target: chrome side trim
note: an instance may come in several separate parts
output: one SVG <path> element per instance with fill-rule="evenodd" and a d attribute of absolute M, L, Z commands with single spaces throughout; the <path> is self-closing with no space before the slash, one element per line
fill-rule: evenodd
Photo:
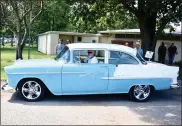
<path fill-rule="evenodd" d="M 121 77 L 101 77 L 102 80 L 107 80 L 105 79 L 114 80 L 128 79 L 156 79 L 156 78 L 160 79 L 161 78 L 161 79 L 165 78 L 166 79 L 170 77 L 133 77 L 131 76 L 132 77 L 123 76 Z"/>
<path fill-rule="evenodd" d="M 19 74 L 17 75 L 24 74 L 62 74 L 60 73 L 65 74 L 90 74 L 92 73 L 80 72 L 34 72 L 28 73 L 29 72 L 25 73 L 7 73 L 10 74 Z"/>
<path fill-rule="evenodd" d="M 61 74 L 61 72 L 33 72 L 29 73 L 7 73 L 10 74 L 19 74 L 17 75 L 26 74 Z"/>
<path fill-rule="evenodd" d="M 83 72 L 62 72 L 62 74 L 89 74 L 91 73 Z"/>

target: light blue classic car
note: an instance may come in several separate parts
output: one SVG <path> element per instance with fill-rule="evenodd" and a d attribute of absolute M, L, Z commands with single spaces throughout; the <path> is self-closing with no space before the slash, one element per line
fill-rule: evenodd
<path fill-rule="evenodd" d="M 142 57 L 137 54 L 136 50 L 125 46 L 112 44 L 90 43 L 75 43 L 73 44 L 69 44 L 64 47 L 61 52 L 57 55 L 55 59 L 43 59 L 21 60 L 17 61 L 12 65 L 5 67 L 5 71 L 7 76 L 7 81 L 8 85 L 16 89 L 24 100 L 30 101 L 34 101 L 41 100 L 48 91 L 55 95 L 74 95 L 97 94 L 105 94 L 128 93 L 131 98 L 136 101 L 147 101 L 151 95 L 154 90 L 163 90 L 178 87 L 177 82 L 179 67 L 169 66 L 152 62 L 146 62 Z"/>

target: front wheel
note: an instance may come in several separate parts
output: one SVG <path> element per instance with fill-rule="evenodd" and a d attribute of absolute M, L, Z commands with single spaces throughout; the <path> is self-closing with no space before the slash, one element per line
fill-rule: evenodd
<path fill-rule="evenodd" d="M 41 100 L 43 98 L 45 90 L 44 86 L 40 81 L 32 80 L 28 80 L 24 81 L 21 85 L 20 83 L 19 89 L 19 93 L 22 98 L 27 101 L 33 101 L 31 102 Z"/>
<path fill-rule="evenodd" d="M 150 98 L 151 94 L 151 87 L 148 85 L 135 85 L 137 86 L 133 86 L 130 91 L 129 94 L 131 99 L 135 101 L 142 102 L 146 101 Z"/>

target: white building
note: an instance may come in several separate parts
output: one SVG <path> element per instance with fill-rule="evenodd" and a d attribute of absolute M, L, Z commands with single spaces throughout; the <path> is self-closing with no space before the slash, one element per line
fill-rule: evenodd
<path fill-rule="evenodd" d="M 56 54 L 56 50 L 55 48 L 59 40 L 59 39 L 63 39 L 64 43 L 62 44 L 66 44 L 65 43 L 68 38 L 71 42 L 75 43 L 80 42 L 86 42 L 91 43 L 89 42 L 104 43 L 110 43 L 124 45 L 126 41 L 127 42 L 129 43 L 129 46 L 133 47 L 136 41 L 140 39 L 140 30 L 138 29 L 128 29 L 124 30 L 115 30 L 99 31 L 99 34 L 92 34 L 82 33 L 68 32 L 50 31 L 39 35 L 38 42 L 38 51 L 39 51 L 46 54 Z M 174 61 L 177 61 L 182 60 L 182 39 L 181 28 L 178 27 L 174 33 L 173 31 L 170 35 L 168 30 L 165 30 L 166 35 L 162 37 L 159 38 L 156 45 L 155 54 L 155 58 L 156 62 L 158 59 L 158 55 L 157 50 L 158 52 L 158 47 L 160 46 L 161 42 L 164 42 L 167 48 L 172 44 L 170 43 L 174 43 L 178 49 L 178 54 L 175 58 Z M 168 60 L 168 56 L 166 53 L 166 60 Z"/>
<path fill-rule="evenodd" d="M 99 37 L 99 42 L 109 43 L 116 44 L 124 45 L 127 41 L 129 44 L 129 46 L 134 47 L 135 42 L 141 38 L 140 35 L 140 29 L 128 29 L 124 30 L 113 30 L 101 31 L 99 32 L 102 36 Z M 155 53 L 154 52 L 155 57 L 155 61 L 159 60 L 158 59 L 158 49 L 162 41 L 163 42 L 164 42 L 167 48 L 172 44 L 170 43 L 175 43 L 173 44 L 177 47 L 178 53 L 178 55 L 176 55 L 174 61 L 177 61 L 182 60 L 182 38 L 181 29 L 177 29 L 176 31 L 169 34 L 169 30 L 165 30 L 165 36 L 159 38 L 156 44 Z M 168 60 L 168 56 L 166 52 L 166 60 Z"/>
<path fill-rule="evenodd" d="M 38 39 L 38 51 L 42 52 L 42 53 L 50 55 L 55 54 L 56 54 L 56 48 L 55 48 L 59 41 L 59 40 L 63 40 L 63 43 L 61 44 L 66 44 L 66 40 L 70 40 L 72 43 L 83 42 L 83 43 L 86 42 L 90 43 L 91 42 L 98 42 L 99 37 L 98 36 L 100 35 L 94 34 L 81 33 L 69 32 L 64 32 L 54 31 L 51 31 L 37 35 L 39 36 Z"/>

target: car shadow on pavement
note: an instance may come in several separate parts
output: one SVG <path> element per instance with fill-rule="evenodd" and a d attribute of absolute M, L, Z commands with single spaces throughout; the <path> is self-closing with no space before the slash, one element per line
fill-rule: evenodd
<path fill-rule="evenodd" d="M 120 103 L 124 104 L 125 105 L 129 105 L 132 103 L 136 105 L 145 104 L 156 103 L 163 102 L 161 103 L 170 102 L 176 102 L 181 101 L 181 90 L 179 89 L 173 89 L 175 90 L 170 90 L 158 91 L 154 92 L 148 102 L 137 102 L 131 101 L 128 95 L 129 94 L 110 94 L 92 95 L 71 95 L 59 96 L 55 96 L 51 94 L 47 94 L 43 100 L 35 102 L 31 102 L 23 101 L 19 96 L 17 92 L 13 93 L 11 97 L 8 101 L 12 103 L 17 103 L 27 105 L 44 105 L 45 101 L 46 102 L 46 106 L 50 105 L 53 106 L 65 106 L 63 105 L 70 106 L 78 106 L 82 105 L 86 106 L 82 103 L 87 103 L 86 105 L 97 105 L 99 106 L 104 105 L 100 103 L 108 104 L 112 106 L 118 106 L 122 105 Z"/>
<path fill-rule="evenodd" d="M 8 102 L 13 103 L 26 105 L 31 106 L 83 106 L 106 106 L 104 107 L 113 106 L 123 106 L 127 107 L 132 111 L 141 116 L 141 120 L 147 122 L 149 122 L 157 124 L 166 124 L 166 125 L 170 124 L 181 125 L 181 89 L 173 89 L 175 90 L 156 91 L 151 97 L 149 101 L 145 102 L 134 102 L 130 100 L 127 94 L 122 94 L 102 95 L 84 95 L 64 96 L 59 96 L 49 95 L 45 97 L 42 101 L 34 102 L 28 102 L 21 100 L 16 92 L 14 93 L 13 94 L 11 98 Z"/>

